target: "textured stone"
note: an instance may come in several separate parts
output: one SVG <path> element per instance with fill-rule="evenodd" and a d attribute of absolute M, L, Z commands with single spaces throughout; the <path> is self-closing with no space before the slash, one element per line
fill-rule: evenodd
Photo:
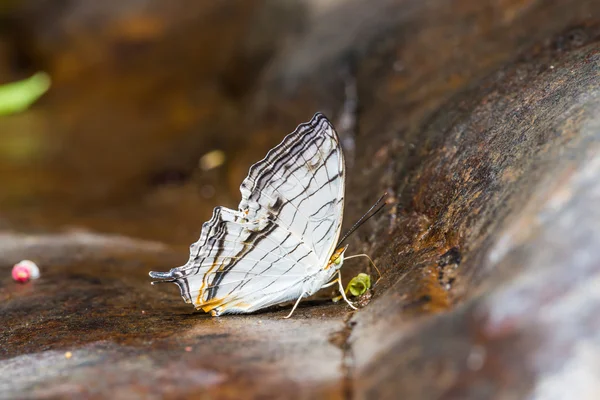
<path fill-rule="evenodd" d="M 0 121 L 0 145 L 2 188 L 0 200 L 0 392 L 3 397 L 239 397 L 458 399 L 499 398 L 597 398 L 600 342 L 597 318 L 600 278 L 600 163 L 600 4 L 588 1 L 345 1 L 329 4 L 314 2 L 238 2 L 181 8 L 180 2 L 97 3 L 86 1 L 59 6 L 35 1 L 12 3 L 12 29 L 25 29 L 27 41 L 14 43 L 14 33 L 0 36 L 0 58 L 17 53 L 46 68 L 57 78 L 52 92 L 29 112 Z M 367 252 L 384 274 L 357 313 L 329 301 L 330 291 L 302 304 L 291 320 L 280 319 L 290 309 L 277 307 L 254 315 L 213 318 L 191 311 L 172 286 L 150 287 L 146 272 L 180 265 L 214 204 L 236 206 L 238 187 L 249 167 L 288 132 L 320 109 L 336 123 L 348 154 L 346 224 L 351 224 L 385 191 L 390 205 L 349 239 L 349 254 Z M 10 267 L 23 258 L 37 261 L 42 278 L 21 286 L 10 279 Z M 216 148 L 226 151 L 225 165 L 206 172 L 195 167 L 200 156 Z M 347 261 L 342 272 L 347 279 L 370 268 L 366 261 Z M 14 155 L 17 141 L 27 151 Z"/>

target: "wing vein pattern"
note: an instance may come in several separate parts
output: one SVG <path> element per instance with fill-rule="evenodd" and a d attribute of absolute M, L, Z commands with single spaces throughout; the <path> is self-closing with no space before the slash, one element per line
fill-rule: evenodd
<path fill-rule="evenodd" d="M 303 284 L 327 265 L 340 234 L 344 202 L 345 176 L 343 155 L 339 140 L 333 127 L 326 117 L 318 113 L 308 122 L 300 125 L 277 146 L 270 150 L 265 158 L 252 166 L 240 188 L 242 199 L 237 210 L 216 206 L 210 220 L 203 224 L 199 240 L 190 246 L 190 259 L 186 264 L 166 272 L 150 272 L 151 277 L 177 283 L 185 301 L 204 311 L 212 311 L 217 314 L 249 312 L 299 297 L 305 291 Z"/>

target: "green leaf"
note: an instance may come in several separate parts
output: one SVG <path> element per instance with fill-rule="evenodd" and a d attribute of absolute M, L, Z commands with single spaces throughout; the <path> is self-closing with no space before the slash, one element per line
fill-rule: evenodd
<path fill-rule="evenodd" d="M 7 115 L 17 113 L 25 110 L 47 91 L 50 86 L 50 77 L 45 72 L 39 72 L 29 78 L 16 82 L 0 85 L 0 115 Z"/>
<path fill-rule="evenodd" d="M 348 284 L 346 289 L 346 293 L 350 292 L 353 296 L 357 297 L 365 293 L 371 286 L 371 281 L 370 276 L 364 273 L 360 273 L 351 280 Z"/>

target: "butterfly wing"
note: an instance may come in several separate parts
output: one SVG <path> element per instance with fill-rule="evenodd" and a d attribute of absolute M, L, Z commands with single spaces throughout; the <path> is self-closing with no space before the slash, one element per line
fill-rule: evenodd
<path fill-rule="evenodd" d="M 279 224 L 286 227 L 305 243 L 309 244 L 321 262 L 327 262 L 333 251 L 340 233 L 344 203 L 345 173 L 343 155 L 339 140 L 331 123 L 322 114 L 318 113 L 308 123 L 302 124 L 281 143 L 270 151 L 265 158 L 251 167 L 248 176 L 241 185 L 242 200 L 239 206 L 240 211 L 247 212 L 249 220 L 258 220 L 269 214 L 271 209 L 278 209 L 277 220 Z"/>
<path fill-rule="evenodd" d="M 252 166 L 248 176 L 241 185 L 242 200 L 237 211 L 221 207 L 215 208 L 212 218 L 203 225 L 200 239 L 191 246 L 190 257 L 187 263 L 166 273 L 150 272 L 151 277 L 174 282 L 179 286 L 183 299 L 206 311 L 221 313 L 249 312 L 298 297 L 305 291 L 303 286 L 307 280 L 325 266 L 334 250 L 341 228 L 344 194 L 344 161 L 338 138 L 331 124 L 323 115 L 318 113 L 308 123 L 302 124 L 267 154 L 265 158 Z"/>

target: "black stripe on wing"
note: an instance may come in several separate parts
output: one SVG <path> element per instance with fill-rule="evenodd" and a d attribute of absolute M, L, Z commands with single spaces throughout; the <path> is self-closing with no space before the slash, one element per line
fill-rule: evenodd
<path fill-rule="evenodd" d="M 283 202 L 283 207 L 293 207 L 291 218 L 283 218 L 280 222 L 308 243 L 314 242 L 304 237 L 311 234 L 308 228 L 316 213 L 312 210 L 319 210 L 326 206 L 331 207 L 331 213 L 336 216 L 330 221 L 334 225 L 336 237 L 331 237 L 331 243 L 336 241 L 342 221 L 345 173 L 343 155 L 339 140 L 333 127 L 326 117 L 318 112 L 309 122 L 299 125 L 296 130 L 284 138 L 280 144 L 269 151 L 266 157 L 252 166 L 247 177 L 243 182 L 240 188 L 243 198 L 240 204 L 240 211 L 249 211 L 249 218 L 260 218 L 271 203 L 276 200 Z M 330 249 L 329 243 L 318 243 L 322 246 L 316 251 L 323 261 L 331 254 L 324 254 Z M 296 184 L 301 190 L 293 190 L 293 194 L 284 192 L 282 185 Z M 312 159 L 304 157 L 312 145 L 316 150 Z M 315 178 L 320 171 L 324 171 L 321 175 L 322 184 L 318 184 Z M 297 174 L 298 170 L 304 172 L 299 180 Z M 314 197 L 317 193 L 321 194 L 318 198 Z"/>
<path fill-rule="evenodd" d="M 195 303 L 197 308 L 223 294 L 217 291 L 227 274 L 234 270 L 244 256 L 253 266 L 244 269 L 245 275 L 227 295 L 240 290 L 250 281 L 256 279 L 264 280 L 267 288 L 271 285 L 268 271 L 281 260 L 293 261 L 292 266 L 280 271 L 282 277 L 301 264 L 318 264 L 328 261 L 320 254 L 314 255 L 315 238 L 305 242 L 304 236 L 313 234 L 308 225 L 318 228 L 325 223 L 329 223 L 317 242 L 329 240 L 323 247 L 334 246 L 340 231 L 343 208 L 344 178 L 344 161 L 337 134 L 325 116 L 318 112 L 309 122 L 299 125 L 297 129 L 283 139 L 282 143 L 270 150 L 265 158 L 252 166 L 240 189 L 242 196 L 238 212 L 222 207 L 216 207 L 210 220 L 204 223 L 199 240 L 190 246 L 190 259 L 184 266 L 172 269 L 168 272 L 150 272 L 150 276 L 156 279 L 177 284 L 185 301 Z M 259 258 L 246 256 L 257 248 L 276 252 L 273 260 L 264 261 L 270 253 L 266 252 Z M 190 292 L 188 277 L 202 275 L 202 286 L 196 291 L 197 280 L 194 284 L 194 293 Z M 326 207 L 334 207 L 333 217 L 316 217 Z M 297 185 L 291 193 L 286 193 L 283 186 L 287 181 Z M 293 207 L 293 214 L 280 215 L 286 206 Z M 319 197 L 319 201 L 313 200 L 316 194 L 328 189 L 330 193 Z M 279 243 L 263 244 L 273 240 L 274 235 Z M 295 223 L 297 217 L 305 224 Z M 298 271 L 305 271 L 307 267 L 303 265 Z M 271 233 L 279 228 L 277 236 Z M 306 157 L 314 151 L 314 157 Z M 317 175 L 324 168 L 324 174 Z M 294 232 L 292 226 L 299 228 Z M 267 266 L 256 269 L 258 265 Z"/>

